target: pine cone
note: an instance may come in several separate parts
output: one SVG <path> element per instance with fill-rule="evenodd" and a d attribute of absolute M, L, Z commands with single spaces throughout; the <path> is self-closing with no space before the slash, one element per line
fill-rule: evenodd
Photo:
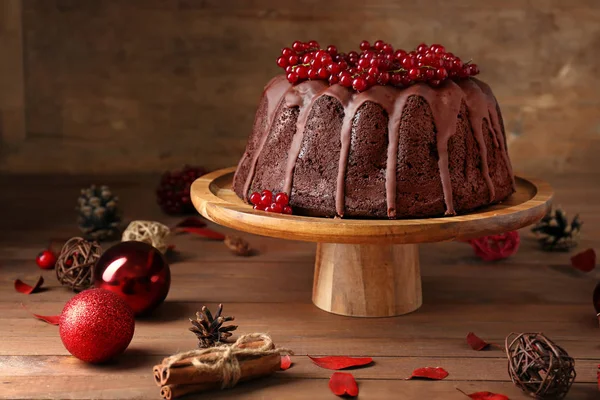
<path fill-rule="evenodd" d="M 223 305 L 219 304 L 217 313 L 214 318 L 206 306 L 202 306 L 202 311 L 196 313 L 196 320 L 189 319 L 193 326 L 194 327 L 188 329 L 195 334 L 199 340 L 198 347 L 203 348 L 212 347 L 217 345 L 222 342 L 226 342 L 227 339 L 232 336 L 231 332 L 237 329 L 237 326 L 232 325 L 226 326 L 222 326 L 224 322 L 233 321 L 235 317 L 222 317 L 221 314 L 223 309 Z"/>
<path fill-rule="evenodd" d="M 171 215 L 196 213 L 190 197 L 190 188 L 192 183 L 199 177 L 205 174 L 206 170 L 201 167 L 184 166 L 181 170 L 164 172 L 156 191 L 158 204 L 164 212 Z"/>
<path fill-rule="evenodd" d="M 106 186 L 97 187 L 93 185 L 90 188 L 81 190 L 81 194 L 78 200 L 79 222 L 78 220 L 79 227 L 84 234 L 86 239 L 99 241 L 111 239 L 118 235 L 121 221 L 118 208 L 118 203 L 119 199 L 111 193 L 110 189 Z"/>
<path fill-rule="evenodd" d="M 553 210 L 543 217 L 544 218 L 531 229 L 536 235 L 544 251 L 567 251 L 576 246 L 582 224 L 577 214 L 569 224 L 566 213 L 562 209 L 558 208 Z"/>

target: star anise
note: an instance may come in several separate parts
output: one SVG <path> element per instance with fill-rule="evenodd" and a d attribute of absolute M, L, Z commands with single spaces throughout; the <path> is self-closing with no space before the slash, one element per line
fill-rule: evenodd
<path fill-rule="evenodd" d="M 223 304 L 219 304 L 217 313 L 213 316 L 206 306 L 203 306 L 201 311 L 196 313 L 196 320 L 189 319 L 193 326 L 189 330 L 195 334 L 199 340 L 198 347 L 203 348 L 212 347 L 227 341 L 228 338 L 232 336 L 232 331 L 238 329 L 236 325 L 223 326 L 223 323 L 234 320 L 234 317 L 229 316 L 225 317 L 221 316 L 223 308 Z"/>

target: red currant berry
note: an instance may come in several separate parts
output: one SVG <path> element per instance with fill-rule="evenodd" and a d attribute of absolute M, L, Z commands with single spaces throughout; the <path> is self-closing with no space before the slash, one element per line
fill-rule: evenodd
<path fill-rule="evenodd" d="M 470 64 L 469 67 L 469 72 L 471 76 L 479 74 L 479 69 L 477 65 L 478 64 Z"/>
<path fill-rule="evenodd" d="M 393 73 L 390 78 L 390 83 L 395 86 L 397 86 L 401 85 L 401 74 L 397 73 Z"/>
<path fill-rule="evenodd" d="M 360 44 L 359 48 L 363 51 L 369 50 L 370 48 L 371 47 L 369 42 L 365 40 L 363 40 Z"/>
<path fill-rule="evenodd" d="M 40 268 L 45 269 L 50 269 L 54 267 L 57 260 L 57 258 L 56 254 L 52 251 L 48 249 L 46 249 L 38 254 L 36 258 L 36 263 Z"/>
<path fill-rule="evenodd" d="M 319 43 L 317 41 L 313 40 L 312 40 L 308 42 L 308 47 L 310 48 L 314 48 L 319 49 L 320 47 Z"/>
<path fill-rule="evenodd" d="M 339 66 L 341 70 L 346 70 L 348 67 L 348 63 L 344 60 L 340 60 L 338 63 Z"/>
<path fill-rule="evenodd" d="M 279 193 L 275 196 L 275 203 L 279 204 L 283 206 L 288 204 L 289 202 L 289 198 L 287 194 L 283 192 Z"/>
<path fill-rule="evenodd" d="M 401 85 L 406 86 L 410 85 L 411 81 L 411 80 L 410 76 L 406 73 L 401 75 Z"/>
<path fill-rule="evenodd" d="M 287 79 L 290 83 L 294 84 L 295 83 L 299 80 L 298 74 L 295 72 L 291 72 L 287 74 Z"/>
<path fill-rule="evenodd" d="M 290 57 L 289 55 L 288 61 L 289 65 L 297 65 L 299 61 L 299 57 L 296 55 L 291 55 Z"/>
<path fill-rule="evenodd" d="M 358 62 L 358 67 L 363 68 L 363 69 L 368 68 L 370 64 L 370 60 L 369 59 L 361 58 Z"/>
<path fill-rule="evenodd" d="M 441 81 L 437 79 L 433 79 L 428 82 L 431 86 L 436 87 L 440 85 L 441 83 Z"/>
<path fill-rule="evenodd" d="M 417 68 L 410 68 L 408 72 L 408 77 L 409 75 L 410 79 L 415 81 L 420 79 L 421 77 L 421 70 Z"/>
<path fill-rule="evenodd" d="M 284 206 L 282 212 L 284 213 L 282 214 L 292 215 L 293 211 L 291 207 L 289 205 L 285 205 L 287 206 Z"/>
<path fill-rule="evenodd" d="M 329 77 L 329 84 L 332 85 L 339 83 L 340 78 L 339 77 L 339 76 L 334 74 Z"/>
<path fill-rule="evenodd" d="M 289 66 L 285 68 L 286 75 L 287 74 L 288 74 L 292 72 L 293 72 L 294 69 L 293 66 Z"/>
<path fill-rule="evenodd" d="M 281 53 L 283 57 L 288 57 L 288 59 L 291 55 L 295 55 L 295 52 L 291 49 L 286 47 L 282 49 L 282 53 Z"/>
<path fill-rule="evenodd" d="M 351 75 L 355 75 L 359 73 L 359 72 L 358 68 L 352 67 L 348 68 L 347 70 Z"/>
<path fill-rule="evenodd" d="M 377 84 L 377 75 L 368 75 L 364 78 L 367 84 L 367 88 L 370 87 L 371 87 Z"/>
<path fill-rule="evenodd" d="M 373 45 L 376 50 L 381 51 L 386 43 L 381 40 L 377 40 Z"/>
<path fill-rule="evenodd" d="M 467 65 L 463 65 L 463 68 L 460 69 L 460 71 L 458 71 L 458 76 L 461 78 L 465 78 L 469 76 L 470 75 L 470 71 L 468 63 Z"/>
<path fill-rule="evenodd" d="M 377 82 L 381 85 L 385 85 L 389 82 L 390 78 L 390 74 L 387 72 L 380 72 L 377 78 Z"/>
<path fill-rule="evenodd" d="M 352 82 L 352 86 L 356 91 L 360 92 L 366 90 L 368 85 L 367 84 L 366 80 L 364 78 L 358 77 L 359 78 L 355 78 Z"/>
<path fill-rule="evenodd" d="M 435 78 L 436 74 L 436 70 L 428 68 L 421 72 L 424 80 L 431 80 Z"/>
<path fill-rule="evenodd" d="M 318 70 L 315 68 L 309 68 L 308 71 L 308 78 L 312 80 L 316 79 L 318 76 Z"/>
<path fill-rule="evenodd" d="M 327 48 L 327 52 L 332 56 L 333 56 L 337 55 L 338 51 L 336 46 L 334 45 L 329 45 Z"/>
<path fill-rule="evenodd" d="M 322 67 L 320 68 L 319 68 L 317 72 L 317 76 L 321 79 L 327 79 L 330 75 L 326 68 Z"/>
<path fill-rule="evenodd" d="M 452 69 L 456 71 L 460 71 L 462 69 L 463 65 L 462 61 L 461 60 L 457 58 L 458 59 L 454 59 L 452 63 Z"/>
<path fill-rule="evenodd" d="M 307 53 L 302 58 L 302 63 L 305 64 L 309 64 L 313 58 L 313 56 L 311 54 Z"/>
<path fill-rule="evenodd" d="M 304 49 L 304 43 L 303 43 L 299 41 L 294 41 L 292 45 L 292 49 L 297 52 L 302 52 Z"/>
<path fill-rule="evenodd" d="M 269 206 L 272 202 L 272 192 L 268 190 L 263 190 L 261 193 L 261 197 L 260 204 L 266 207 L 267 206 Z"/>
<path fill-rule="evenodd" d="M 250 195 L 249 199 L 250 201 L 253 205 L 260 204 L 261 198 L 261 194 L 257 193 L 259 192 L 254 192 Z"/>
<path fill-rule="evenodd" d="M 339 74 L 340 71 L 341 73 L 342 67 L 341 69 L 340 64 L 334 63 L 332 63 L 328 65 L 327 68 L 332 75 Z"/>
<path fill-rule="evenodd" d="M 429 48 L 426 43 L 422 43 L 418 45 L 416 49 L 417 53 L 425 53 Z"/>
<path fill-rule="evenodd" d="M 400 62 L 402 67 L 403 68 L 408 70 L 409 69 L 414 67 L 415 66 L 415 62 L 413 58 L 407 55 L 402 58 Z"/>
<path fill-rule="evenodd" d="M 368 75 L 377 76 L 378 76 L 379 72 L 379 69 L 375 67 L 370 67 L 367 71 Z"/>
<path fill-rule="evenodd" d="M 340 73 L 339 78 L 339 84 L 345 87 L 351 87 L 352 85 L 352 78 L 350 73 L 346 71 L 344 71 Z"/>
<path fill-rule="evenodd" d="M 259 205 L 254 205 L 253 208 L 255 210 L 261 211 L 265 211 L 266 207 L 262 205 L 258 204 Z"/>
<path fill-rule="evenodd" d="M 276 203 L 272 203 L 270 206 L 268 211 L 270 212 L 277 213 L 282 213 L 283 209 L 283 205 Z"/>
<path fill-rule="evenodd" d="M 383 53 L 388 54 L 393 54 L 394 52 L 394 51 L 393 47 L 389 44 L 384 44 L 381 50 Z"/>
<path fill-rule="evenodd" d="M 296 68 L 296 74 L 297 74 L 299 79 L 307 79 L 308 77 L 308 69 L 306 66 L 302 65 L 301 65 Z"/>
<path fill-rule="evenodd" d="M 399 61 L 401 61 L 403 57 L 407 54 L 405 50 L 399 49 L 394 52 L 394 58 Z"/>
<path fill-rule="evenodd" d="M 286 68 L 288 65 L 288 60 L 289 59 L 282 56 L 278 58 L 277 59 L 277 65 L 282 68 Z"/>
<path fill-rule="evenodd" d="M 356 58 L 358 61 L 359 56 L 357 52 L 355 51 L 351 51 L 348 53 L 348 57 L 351 58 Z"/>
<path fill-rule="evenodd" d="M 379 68 L 382 64 L 384 62 L 380 59 L 376 58 L 372 58 L 371 60 L 370 58 L 370 66 L 372 67 Z"/>
<path fill-rule="evenodd" d="M 445 52 L 446 51 L 444 46 L 439 44 L 432 44 L 430 48 L 435 54 L 444 54 Z"/>
<path fill-rule="evenodd" d="M 442 81 L 448 77 L 448 73 L 446 69 L 444 68 L 438 68 L 435 72 L 435 79 L 438 80 Z"/>

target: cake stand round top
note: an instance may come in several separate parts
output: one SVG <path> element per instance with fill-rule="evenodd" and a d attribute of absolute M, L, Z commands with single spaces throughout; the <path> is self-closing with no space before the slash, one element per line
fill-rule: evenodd
<path fill-rule="evenodd" d="M 450 217 L 388 220 L 378 219 L 349 219 L 306 217 L 302 216 L 274 214 L 253 210 L 251 206 L 243 202 L 232 190 L 232 181 L 235 167 L 215 171 L 199 178 L 191 186 L 191 197 L 194 205 L 201 215 L 218 224 L 238 230 L 255 234 L 293 240 L 328 243 L 381 244 L 403 244 L 463 240 L 515 230 L 537 222 L 549 211 L 553 194 L 550 184 L 537 179 L 516 177 L 516 192 L 503 202 L 466 214 Z"/>

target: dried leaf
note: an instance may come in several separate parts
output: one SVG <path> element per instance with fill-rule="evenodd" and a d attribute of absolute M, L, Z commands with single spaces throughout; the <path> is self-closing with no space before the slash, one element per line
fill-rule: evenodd
<path fill-rule="evenodd" d="M 25 283 L 19 279 L 14 280 L 14 284 L 15 290 L 21 293 L 26 294 L 28 295 L 33 293 L 38 292 L 44 282 L 44 280 L 42 276 L 40 276 L 34 286 Z"/>
<path fill-rule="evenodd" d="M 592 271 L 595 267 L 596 261 L 596 254 L 594 249 L 590 248 L 571 257 L 571 263 L 573 267 L 583 272 L 588 272 Z"/>
<path fill-rule="evenodd" d="M 201 228 L 206 226 L 206 222 L 203 220 L 197 217 L 187 217 L 175 225 L 174 228 L 192 227 L 196 227 Z"/>
<path fill-rule="evenodd" d="M 329 381 L 329 388 L 334 394 L 338 396 L 342 396 L 346 395 L 352 397 L 357 397 L 359 392 L 358 387 L 355 379 L 352 374 L 348 373 L 340 372 L 334 372 Z"/>
<path fill-rule="evenodd" d="M 176 232 L 193 234 L 204 237 L 209 239 L 220 240 L 224 240 L 226 236 L 221 233 L 208 228 L 194 227 L 184 227 L 182 228 L 178 228 L 175 230 Z"/>
<path fill-rule="evenodd" d="M 236 236 L 226 236 L 224 242 L 227 248 L 228 248 L 235 254 L 241 256 L 247 256 L 251 255 L 252 251 L 250 245 L 247 241 L 240 237 Z"/>
<path fill-rule="evenodd" d="M 486 391 L 472 393 L 468 394 L 461 390 L 462 389 L 457 388 L 458 391 L 462 393 L 466 396 L 472 398 L 470 399 L 479 400 L 510 400 L 508 397 L 502 394 L 498 394 Z"/>
<path fill-rule="evenodd" d="M 486 342 L 477 336 L 472 332 L 469 332 L 466 338 L 467 342 L 473 350 L 478 351 L 484 350 L 490 346 L 490 344 Z"/>
<path fill-rule="evenodd" d="M 26 308 L 23 304 L 20 305 L 28 312 L 36 318 L 41 320 L 49 324 L 55 325 L 59 325 L 60 317 L 60 315 L 49 316 L 45 316 L 33 313 Z"/>
<path fill-rule="evenodd" d="M 308 356 L 316 365 L 322 368 L 333 370 L 338 370 L 353 367 L 364 366 L 369 364 L 373 361 L 371 357 L 363 357 L 361 358 L 342 356 L 312 357 Z"/>
<path fill-rule="evenodd" d="M 291 359 L 289 355 L 285 355 L 281 357 L 281 367 L 280 365 L 281 370 L 286 370 L 290 368 L 292 364 L 292 363 Z"/>
<path fill-rule="evenodd" d="M 412 374 L 407 380 L 414 379 L 423 379 L 438 380 L 442 380 L 446 378 L 449 374 L 446 370 L 440 367 L 425 367 L 423 368 L 419 368 L 414 370 Z"/>

